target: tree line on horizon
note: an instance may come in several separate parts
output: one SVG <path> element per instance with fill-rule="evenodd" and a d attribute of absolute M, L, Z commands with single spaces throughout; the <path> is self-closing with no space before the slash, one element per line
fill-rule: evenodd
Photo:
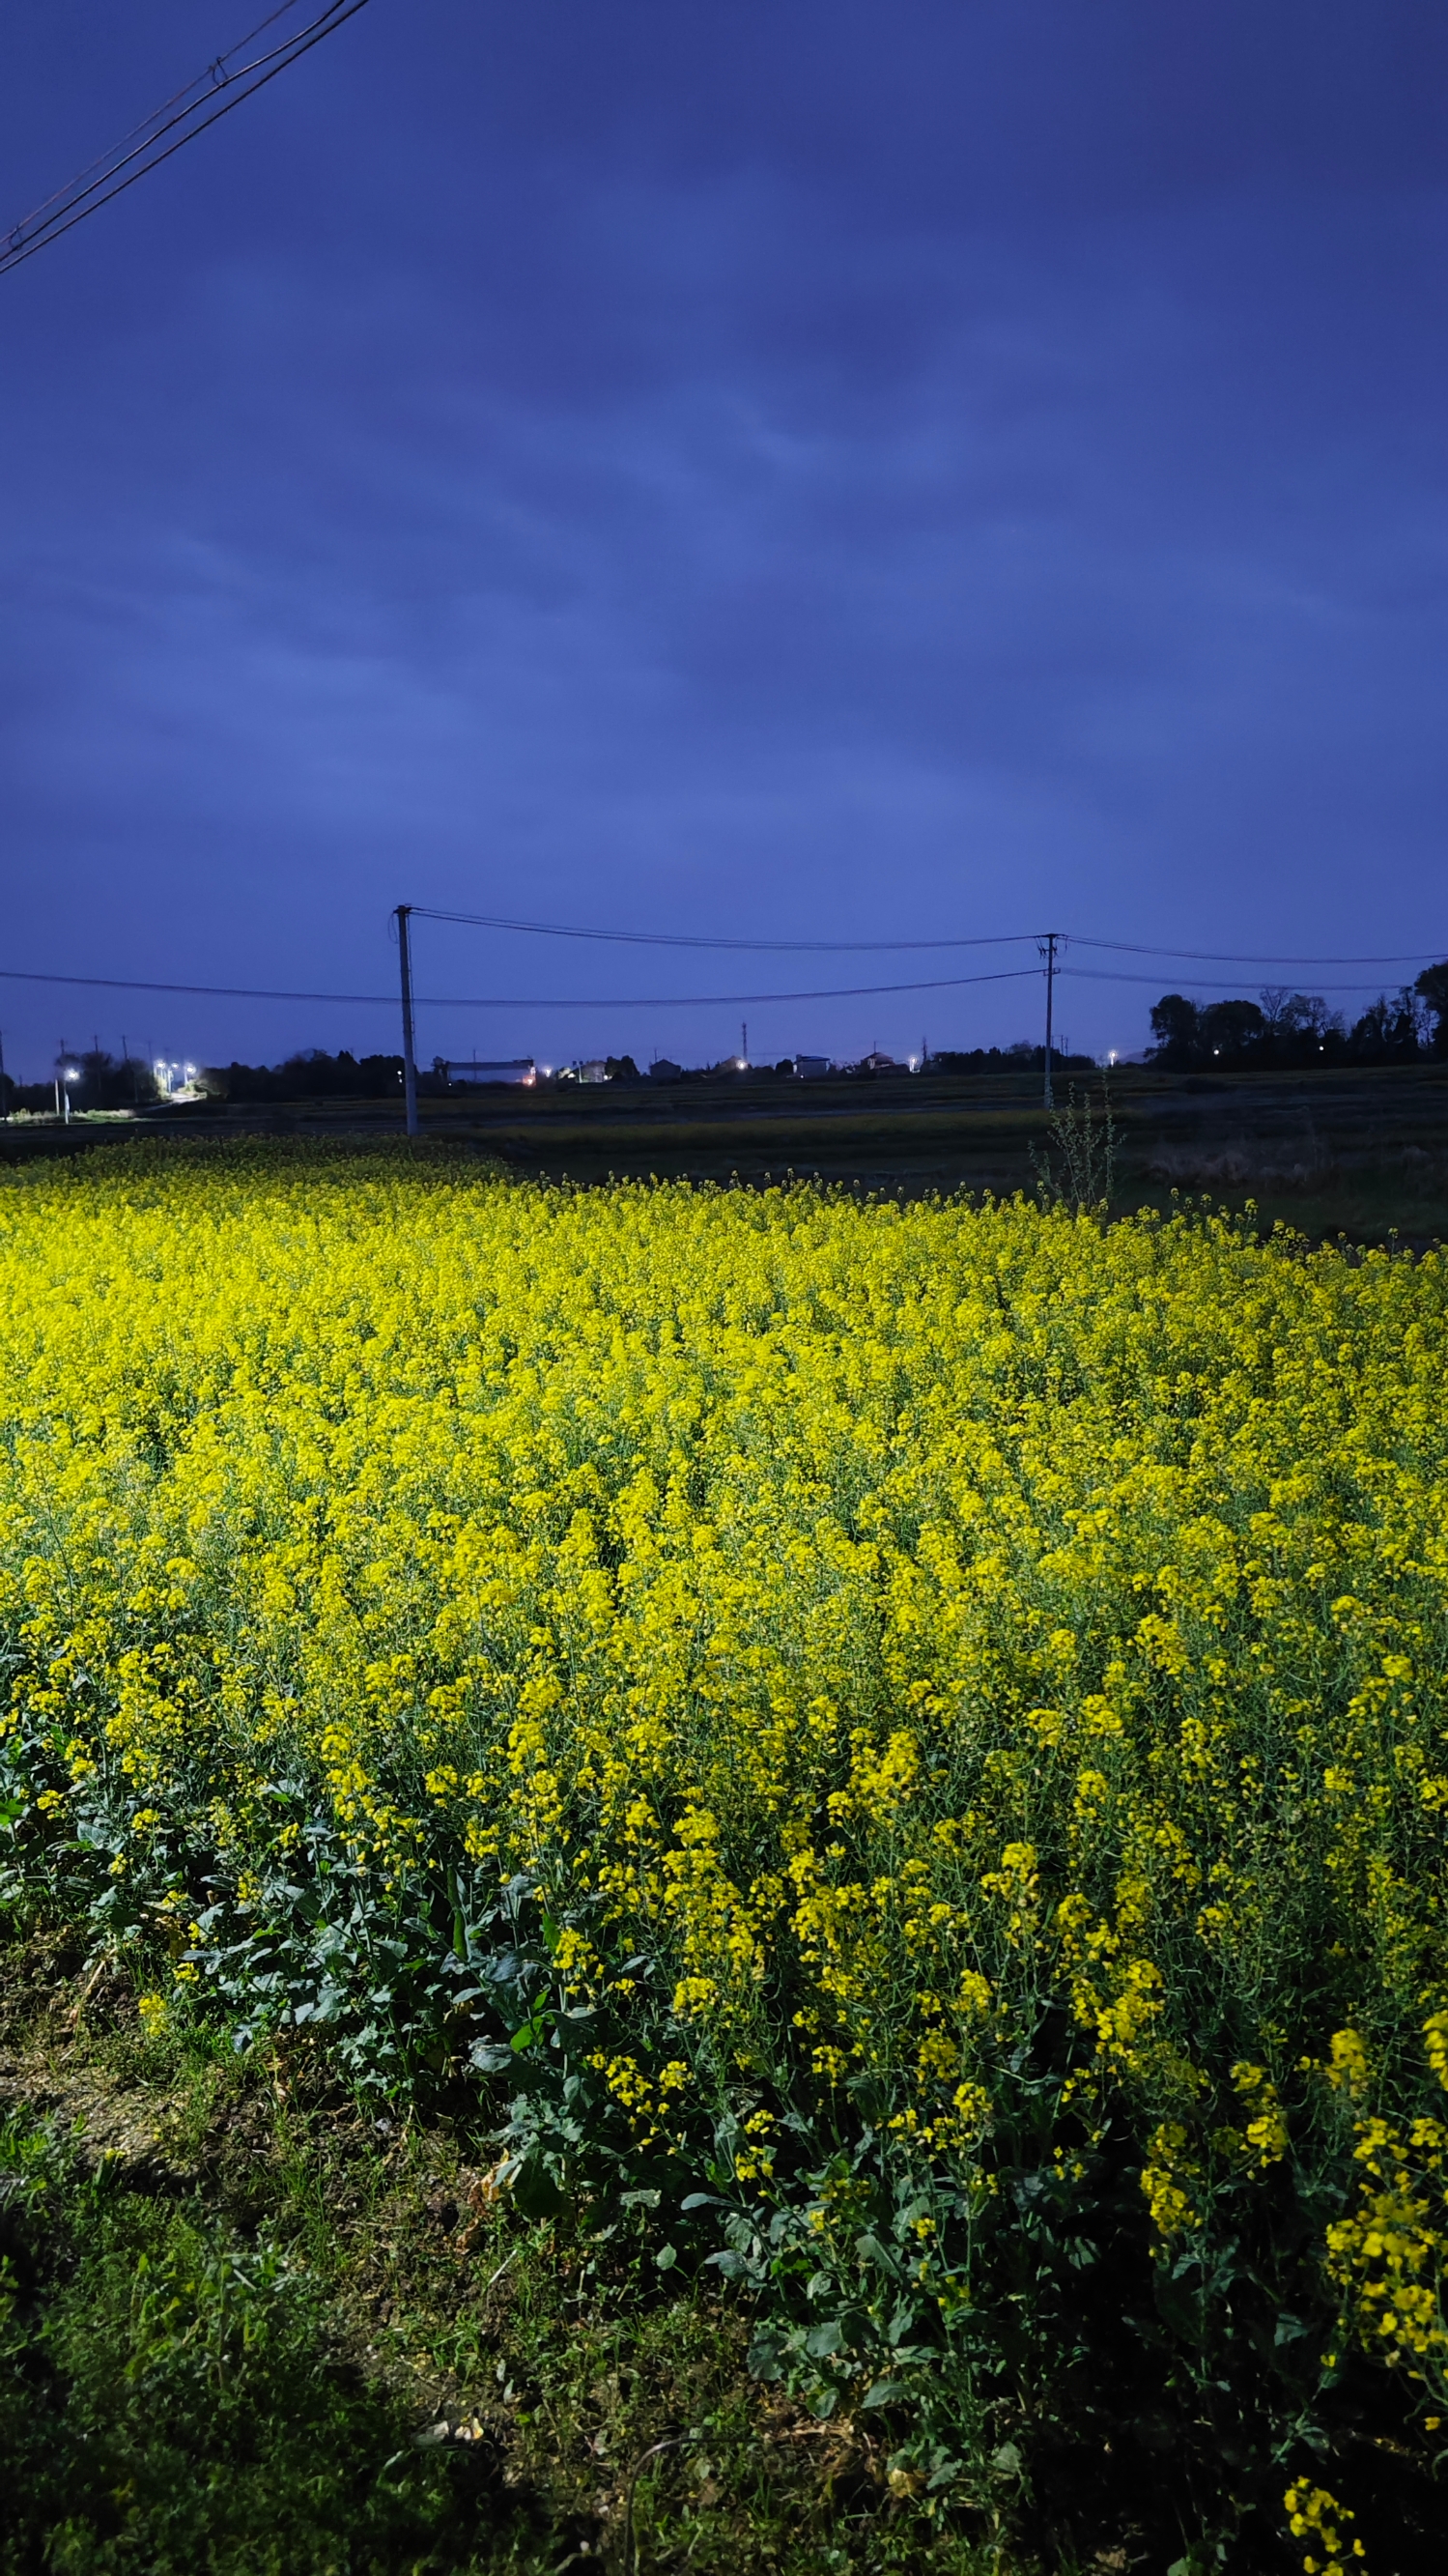
<path fill-rule="evenodd" d="M 1327 1065 L 1407 1063 L 1448 1056 L 1448 963 L 1432 965 L 1393 995 L 1380 994 L 1351 1025 L 1320 996 L 1267 987 L 1256 1000 L 1237 996 L 1202 1005 L 1179 993 L 1166 994 L 1151 1008 L 1152 1062 L 1168 1069 L 1290 1069 Z"/>
<path fill-rule="evenodd" d="M 1149 1062 L 1166 1070 L 1285 1070 L 1337 1065 L 1380 1065 L 1448 1058 L 1448 964 L 1447 960 L 1424 969 L 1413 984 L 1379 996 L 1351 1025 L 1320 996 L 1267 987 L 1256 998 L 1231 997 L 1203 1004 L 1179 993 L 1164 994 L 1151 1008 Z M 231 1064 L 199 1068 L 198 1085 L 210 1098 L 257 1106 L 320 1098 L 384 1099 L 401 1096 L 404 1075 L 401 1055 L 313 1049 L 298 1050 L 278 1065 Z M 69 1087 L 74 1107 L 118 1111 L 156 1106 L 161 1096 L 151 1063 L 94 1047 L 68 1057 L 77 1076 Z M 1012 1045 L 932 1050 L 928 1063 L 937 1071 L 978 1074 L 1040 1072 L 1046 1059 L 1043 1046 L 1020 1040 Z M 43 1112 L 55 1104 L 55 1080 L 26 1084 L 0 1073 L 0 1113 Z M 418 1068 L 418 1093 L 442 1098 L 450 1088 L 445 1062 L 438 1058 L 431 1069 Z M 606 1079 L 625 1082 L 647 1080 L 630 1055 L 606 1059 Z M 1094 1057 L 1052 1049 L 1054 1070 L 1092 1072 Z M 748 1069 L 759 1075 L 792 1073 L 792 1058 Z M 703 1079 L 731 1068 L 700 1067 L 686 1078 Z"/>
<path fill-rule="evenodd" d="M 197 1068 L 197 1088 L 210 1099 L 255 1107 L 319 1099 L 381 1100 L 402 1097 L 403 1065 L 401 1054 L 371 1054 L 358 1058 L 346 1049 L 333 1053 L 316 1048 L 299 1051 L 274 1066 L 239 1062 Z M 102 1048 L 68 1054 L 76 1076 L 68 1087 L 74 1109 L 120 1111 L 158 1106 L 161 1096 L 152 1065 L 138 1057 L 117 1058 Z M 1044 1064 L 1044 1048 L 1024 1041 L 1008 1046 L 931 1052 L 930 1066 L 945 1072 L 1040 1072 Z M 55 1077 L 39 1083 L 21 1083 L 0 1075 L 0 1111 L 26 1110 L 43 1113 L 55 1107 Z M 419 1097 L 444 1098 L 451 1089 L 445 1060 L 438 1058 L 430 1068 L 417 1067 Z M 602 1059 L 607 1082 L 640 1083 L 649 1080 L 630 1054 Z M 685 1082 L 741 1076 L 734 1058 L 681 1071 Z M 1094 1071 L 1094 1058 L 1056 1048 L 1051 1053 L 1055 1071 Z M 750 1078 L 794 1078 L 794 1058 L 747 1067 Z M 871 1078 L 870 1066 L 836 1068 Z"/>

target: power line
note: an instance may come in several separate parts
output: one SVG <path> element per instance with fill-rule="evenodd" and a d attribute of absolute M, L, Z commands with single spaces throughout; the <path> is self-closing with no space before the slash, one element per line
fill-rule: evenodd
<path fill-rule="evenodd" d="M 62 188 L 54 192 L 14 229 L 25 232 L 53 207 L 71 201 L 95 175 L 124 166 L 125 147 L 149 136 L 154 141 L 166 127 L 162 120 L 174 121 L 170 114 L 209 80 L 214 88 L 229 76 L 225 70 L 232 53 L 249 44 L 297 4 L 298 0 L 281 0 L 281 4 L 233 47 L 213 61 L 206 72 L 196 76 L 130 129 L 111 150 L 91 161 Z"/>
<path fill-rule="evenodd" d="M 1417 964 L 1436 957 L 1437 952 L 1427 950 L 1384 956 L 1359 957 L 1347 956 L 1274 956 L 1190 951 L 1081 937 L 1074 940 L 1076 945 L 1118 953 L 1168 959 L 1264 967 L 1370 966 L 1376 968 Z"/>
<path fill-rule="evenodd" d="M 897 951 L 935 951 L 1033 943 L 1042 935 L 1035 932 L 963 936 L 948 938 L 861 940 L 848 941 L 740 939 L 704 934 L 670 934 L 551 923 L 505 916 L 468 914 L 418 905 L 409 908 L 415 918 L 545 937 L 678 949 L 786 953 L 883 953 Z M 1108 952 L 1172 960 L 1272 967 L 1362 966 L 1375 968 L 1420 964 L 1438 953 L 1428 950 L 1373 957 L 1259 956 L 1189 950 L 1074 936 L 1072 944 Z"/>
<path fill-rule="evenodd" d="M 803 1002 L 952 989 L 1003 981 L 1031 979 L 1045 972 L 1044 967 L 1030 966 L 980 973 L 838 988 L 692 995 L 588 996 L 451 995 L 418 997 L 418 1007 L 571 1010 L 681 1008 Z M 86 976 L 34 970 L 0 969 L 0 980 L 88 989 L 163 993 L 180 996 L 337 1005 L 395 1007 L 396 994 L 218 986 L 202 983 Z M 1154 985 L 1160 978 L 1134 970 L 1067 966 L 1057 958 L 1054 971 L 1057 978 Z M 1197 989 L 1233 992 L 1236 984 L 1220 979 L 1192 978 Z M 1327 985 L 1325 991 L 1351 993 L 1369 988 L 1361 980 Z"/>
<path fill-rule="evenodd" d="M 667 934 L 560 925 L 495 916 L 480 916 L 416 906 L 410 908 L 415 918 L 550 937 L 669 948 L 782 953 L 881 953 L 900 950 L 939 950 L 1020 944 L 1036 936 L 1030 933 L 989 935 L 946 939 L 842 941 L 736 939 L 702 934 Z"/>
<path fill-rule="evenodd" d="M 272 988 L 221 987 L 198 983 L 165 982 L 153 979 L 129 979 L 61 974 L 37 970 L 0 969 L 0 978 L 9 981 L 124 991 L 151 992 L 217 998 L 357 1004 L 385 1003 L 395 1005 L 396 995 L 309 991 Z"/>
<path fill-rule="evenodd" d="M 1148 985 L 1159 988 L 1162 980 L 1160 974 L 1149 974 L 1127 969 L 1095 969 L 1087 967 L 1065 967 L 1057 964 L 1056 975 L 1068 974 L 1078 980 L 1091 980 Z M 1192 977 L 1187 979 L 1195 990 L 1226 992 L 1236 994 L 1241 980 Z M 1352 993 L 1371 989 L 1372 979 L 1328 983 L 1319 988 L 1324 992 Z M 1341 961 L 1346 962 L 1389 962 L 1385 961 Z M 1082 946 L 1099 944 L 1082 942 Z"/>
<path fill-rule="evenodd" d="M 1031 978 L 1040 971 L 1033 966 L 990 973 L 846 988 L 826 988 L 787 992 L 622 996 L 419 996 L 416 1007 L 448 1008 L 592 1010 L 731 1006 L 876 996 Z M 65 975 L 28 970 L 0 969 L 3 980 L 109 990 L 154 992 L 197 997 L 396 1007 L 396 994 L 322 992 L 271 988 L 218 987 L 204 984 Z"/>
<path fill-rule="evenodd" d="M 356 15 L 368 0 L 330 0 L 316 17 L 264 53 L 231 69 L 233 58 L 297 4 L 297 0 L 282 0 L 282 5 L 128 133 L 120 142 L 11 228 L 0 247 L 0 274 L 13 268 L 59 238 L 169 158 Z M 229 93 L 213 106 L 218 89 Z"/>

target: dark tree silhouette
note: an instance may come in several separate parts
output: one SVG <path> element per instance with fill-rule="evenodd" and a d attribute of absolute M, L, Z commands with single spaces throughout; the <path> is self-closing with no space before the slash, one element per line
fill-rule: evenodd
<path fill-rule="evenodd" d="M 1448 961 L 1442 961 L 1423 970 L 1415 981 L 1414 991 L 1424 1004 L 1433 1021 L 1431 1043 L 1433 1052 L 1440 1056 L 1448 1055 Z"/>

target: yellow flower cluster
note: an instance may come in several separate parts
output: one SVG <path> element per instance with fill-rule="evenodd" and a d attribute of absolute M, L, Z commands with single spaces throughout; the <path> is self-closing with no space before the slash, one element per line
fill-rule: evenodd
<path fill-rule="evenodd" d="M 1303 2554 L 1304 2576 L 1347 2576 L 1350 2560 L 1363 2561 L 1366 2555 L 1362 2541 L 1355 2537 L 1349 2544 L 1342 2527 L 1355 2519 L 1353 2513 L 1336 2501 L 1328 2491 L 1301 2480 L 1287 2491 L 1284 2501 L 1290 2530 L 1294 2538 L 1313 2541 L 1314 2549 Z M 1314 2553 L 1319 2547 L 1325 2553 L 1321 2558 Z"/>
<path fill-rule="evenodd" d="M 1356 2204 L 1327 2230 L 1328 2268 L 1342 2296 L 1345 2325 L 1379 2356 L 1404 2370 L 1408 2378 L 1443 2400 L 1448 2394 L 1448 2318 L 1444 2312 L 1445 2257 L 1448 2253 L 1448 2125 L 1429 2115 L 1401 2124 L 1379 2115 L 1356 2121 L 1353 2155 L 1361 2177 Z M 1357 2096 L 1365 2092 L 1365 2053 L 1355 2031 L 1336 2034 L 1330 2079 Z M 1448 2014 L 1439 2011 L 1426 2024 L 1422 2035 L 1429 2066 L 1444 2090 L 1448 2090 Z"/>
<path fill-rule="evenodd" d="M 737 2180 L 771 2188 L 788 2108 L 827 2122 L 856 2100 L 907 2163 L 978 2176 L 998 2154 L 1014 2085 L 1055 2085 L 1046 2158 L 1063 2174 L 1124 2101 L 1159 2248 L 1179 2249 L 1227 2194 L 1280 2192 L 1298 2157 L 1355 2137 L 1369 2198 L 1321 2249 L 1369 2338 L 1421 2356 L 1440 2334 L 1439 2134 L 1411 2121 L 1444 2039 L 1445 1575 L 1448 1571 L 1448 1265 L 1260 1240 L 1205 1211 L 1099 1226 L 1027 1204 L 865 1204 L 819 1192 L 513 1186 L 455 1160 L 263 1150 L 111 1154 L 8 1176 L 0 1196 L 0 1607 L 11 1647 L 10 1754 L 25 1758 L 46 1835 L 108 1798 L 120 1892 L 163 1847 L 197 1924 L 185 1968 L 204 1967 L 212 1887 L 231 1875 L 231 1926 L 264 1912 L 262 1854 L 304 1856 L 305 1827 L 277 1784 L 299 1782 L 379 1901 L 464 1868 L 547 1897 L 561 2004 L 614 2017 L 589 2063 L 643 2149 L 734 2089 Z"/>

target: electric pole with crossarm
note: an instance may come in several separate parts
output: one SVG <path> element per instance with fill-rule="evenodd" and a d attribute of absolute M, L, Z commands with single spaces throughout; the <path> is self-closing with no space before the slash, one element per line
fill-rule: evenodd
<path fill-rule="evenodd" d="M 401 904 L 395 908 L 399 943 L 406 1134 L 414 1138 L 418 1133 L 416 1078 L 414 1051 L 413 1004 L 409 935 L 410 905 Z"/>
<path fill-rule="evenodd" d="M 1040 953 L 1045 961 L 1046 987 L 1045 1057 L 1044 1072 L 1044 1103 L 1047 1108 L 1053 1107 L 1052 1068 L 1053 1040 L 1053 993 L 1057 946 L 1062 936 L 1054 931 L 1044 935 L 1040 945 Z"/>

